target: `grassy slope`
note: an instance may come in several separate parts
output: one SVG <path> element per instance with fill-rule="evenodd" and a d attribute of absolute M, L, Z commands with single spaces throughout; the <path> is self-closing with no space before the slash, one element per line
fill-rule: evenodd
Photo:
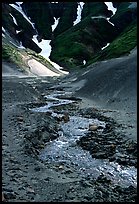
<path fill-rule="evenodd" d="M 63 63 L 64 66 L 65 64 L 71 68 L 77 66 L 82 66 L 83 64 L 83 60 L 87 61 L 91 59 L 93 55 L 101 49 L 102 45 L 112 41 L 116 35 L 116 31 L 111 24 L 108 23 L 107 20 L 103 19 L 96 19 L 92 20 L 90 15 L 84 19 L 78 24 L 70 29 L 64 32 L 56 37 L 52 44 L 53 48 L 50 56 L 52 60 Z"/>
<path fill-rule="evenodd" d="M 6 61 L 15 63 L 16 64 L 21 64 L 22 62 L 22 58 L 20 54 L 14 46 L 10 44 L 3 42 L 2 43 L 2 59 Z"/>
<path fill-rule="evenodd" d="M 106 48 L 95 55 L 88 63 L 89 64 L 94 63 L 94 62 L 103 60 L 108 59 L 119 57 L 126 54 L 130 54 L 129 53 L 137 44 L 137 26 L 136 22 L 134 22 L 125 29 L 110 45 Z"/>
<path fill-rule="evenodd" d="M 45 66 L 50 67 L 48 68 L 53 69 L 53 65 L 42 56 L 29 49 L 23 50 L 20 49 L 20 50 L 10 43 L 6 42 L 3 39 L 2 46 L 2 60 L 6 60 L 5 61 L 13 63 L 21 67 L 22 68 L 27 66 L 24 61 L 22 57 L 22 55 L 27 56 L 31 58 L 33 58 L 40 62 L 41 63 Z"/>
<path fill-rule="evenodd" d="M 104 14 L 105 9 L 103 4 L 99 4 L 94 2 L 90 2 L 92 3 L 85 4 L 84 9 L 82 15 L 83 19 L 80 23 L 59 35 L 56 38 L 53 43 L 54 46 L 52 50 L 51 57 L 52 61 L 60 62 L 62 66 L 67 66 L 67 68 L 84 67 L 83 63 L 82 65 L 83 59 L 87 61 L 86 67 L 89 64 L 94 62 L 98 60 L 110 59 L 111 58 L 118 57 L 127 53 L 136 46 L 137 42 L 137 31 L 136 18 L 136 9 L 133 11 L 127 7 L 131 4 L 128 2 L 122 2 L 119 7 L 115 15 L 110 19 L 118 26 L 113 27 L 109 27 L 103 22 L 97 22 L 96 23 L 97 19 L 93 24 L 90 17 L 95 15 L 99 13 Z M 107 42 L 111 43 L 109 47 L 102 51 L 99 49 L 104 46 L 105 46 Z M 111 30 L 115 28 L 115 33 Z M 135 18 L 132 17 L 135 16 Z"/>

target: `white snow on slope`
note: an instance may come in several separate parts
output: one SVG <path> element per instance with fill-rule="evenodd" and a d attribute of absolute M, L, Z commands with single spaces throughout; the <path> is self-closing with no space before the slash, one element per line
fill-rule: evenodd
<path fill-rule="evenodd" d="M 38 53 L 41 55 L 46 58 L 49 58 L 51 52 L 51 48 L 50 44 L 51 40 L 43 40 L 42 38 L 41 42 L 38 42 L 37 37 L 37 35 L 34 35 L 32 40 L 42 49 L 41 53 Z"/>
<path fill-rule="evenodd" d="M 62 70 L 64 68 L 61 67 L 57 64 L 51 61 L 49 58 L 51 52 L 51 48 L 52 49 L 50 44 L 51 40 L 43 40 L 43 38 L 41 42 L 38 42 L 37 37 L 37 35 L 34 35 L 32 40 L 42 49 L 41 53 L 38 53 L 41 55 L 49 61 L 55 68 L 59 70 L 64 74 L 66 74 L 70 73 Z"/>
<path fill-rule="evenodd" d="M 109 11 L 110 9 L 113 13 L 114 16 L 117 10 L 117 8 L 114 8 L 112 2 L 104 2 L 107 6 Z"/>
<path fill-rule="evenodd" d="M 16 20 L 14 16 L 12 16 L 11 12 L 10 14 L 13 19 L 13 22 L 17 25 L 18 25 Z"/>
<path fill-rule="evenodd" d="M 81 21 L 81 15 L 83 8 L 83 7 L 85 3 L 83 2 L 79 2 L 79 4 L 77 10 L 77 19 L 73 22 L 73 26 L 75 26 L 77 24 Z"/>
<path fill-rule="evenodd" d="M 51 46 L 50 44 L 51 40 L 43 40 L 39 43 L 37 39 L 37 35 L 34 35 L 32 40 L 39 46 L 42 50 L 40 54 L 41 55 L 49 61 L 55 68 L 59 70 L 64 74 L 68 74 L 70 72 L 67 72 L 60 69 L 64 69 L 57 64 L 51 61 L 49 58 L 51 51 Z M 22 2 L 17 2 L 15 3 L 19 5 L 17 6 L 13 4 L 8 4 L 10 5 L 21 13 L 26 20 L 30 23 L 35 30 L 36 30 L 33 23 L 31 22 L 22 9 L 22 8 L 20 4 L 24 3 Z M 55 27 L 55 24 L 54 25 Z"/>
<path fill-rule="evenodd" d="M 107 20 L 110 24 L 114 26 L 115 25 L 108 20 L 111 18 L 107 18 L 104 16 L 92 16 L 91 19 L 103 18 Z"/>
<path fill-rule="evenodd" d="M 54 17 L 55 22 L 54 23 L 52 26 L 52 33 L 54 31 L 57 26 L 59 22 L 59 20 L 60 18 L 57 19 Z"/>
<path fill-rule="evenodd" d="M 86 64 L 86 60 L 83 60 L 83 64 L 85 65 Z"/>
<path fill-rule="evenodd" d="M 2 31 L 5 33 L 6 32 L 3 26 L 2 28 Z"/>
<path fill-rule="evenodd" d="M 14 5 L 16 4 L 8 4 L 20 12 L 27 21 L 31 24 L 34 29 L 35 29 L 34 24 L 31 22 L 22 9 L 22 6 L 21 8 L 20 4 L 23 2 L 15 2 L 19 4 L 20 5 L 19 6 Z"/>
<path fill-rule="evenodd" d="M 107 47 L 108 47 L 110 43 L 107 43 L 106 46 L 102 47 L 101 50 L 103 50 Z"/>

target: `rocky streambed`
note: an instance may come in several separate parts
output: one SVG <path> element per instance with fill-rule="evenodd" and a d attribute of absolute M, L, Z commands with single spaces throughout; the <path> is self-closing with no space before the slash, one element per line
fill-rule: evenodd
<path fill-rule="evenodd" d="M 9 202 L 13 201 L 50 202 L 89 202 L 135 202 L 137 198 L 137 145 L 135 141 L 127 140 L 122 131 L 122 125 L 117 123 L 111 117 L 107 117 L 102 114 L 100 110 L 93 107 L 80 108 L 81 99 L 74 97 L 72 91 L 65 87 L 52 85 L 44 86 L 45 80 L 38 83 L 33 79 L 25 79 L 24 83 L 25 91 L 28 86 L 34 91 L 35 95 L 33 100 L 28 97 L 28 101 L 23 101 L 10 104 L 10 102 L 5 99 L 3 107 L 4 119 L 3 120 L 7 121 L 6 126 L 10 128 L 6 130 L 4 121 L 3 130 L 3 153 L 4 159 L 3 164 L 4 168 L 3 179 L 3 190 L 5 201 Z M 9 86 L 9 98 L 13 99 L 14 92 L 10 91 L 12 86 Z M 19 83 L 23 85 L 20 78 Z M 8 86 L 8 80 L 5 86 Z M 38 98 L 35 102 L 34 98 Z M 15 143 L 12 142 L 14 139 Z"/>
<path fill-rule="evenodd" d="M 34 144 L 35 139 L 37 146 L 40 142 L 43 148 L 37 148 L 36 145 L 31 154 L 34 155 L 33 151 L 34 151 L 38 159 L 45 163 L 57 166 L 59 170 L 68 173 L 76 172 L 78 178 L 81 178 L 90 182 L 98 189 L 101 185 L 102 190 L 100 199 L 93 196 L 88 199 L 88 195 L 86 200 L 93 201 L 107 201 L 116 199 L 122 201 L 132 201 L 136 199 L 136 188 L 137 174 L 136 170 L 137 164 L 137 144 L 133 141 L 126 139 L 120 131 L 121 125 L 118 124 L 111 118 L 106 117 L 100 114 L 99 110 L 92 108 L 80 109 L 79 107 L 80 99 L 72 96 L 72 92 L 66 92 L 62 90 L 55 90 L 49 95 L 43 95 L 44 105 L 41 104 L 28 110 L 32 112 L 47 114 L 58 124 L 51 131 L 45 127 L 39 128 L 30 135 L 31 141 L 31 145 Z M 126 192 L 130 192 L 132 197 L 126 198 Z M 95 130 L 91 130 L 90 125 L 96 126 Z M 45 131 L 51 133 L 51 137 L 46 135 Z M 67 165 L 70 169 L 63 171 Z M 29 135 L 26 137 L 28 141 Z M 39 137 L 36 141 L 36 136 Z M 133 194 L 129 191 L 135 192 Z M 113 191 L 114 195 L 111 195 Z"/>

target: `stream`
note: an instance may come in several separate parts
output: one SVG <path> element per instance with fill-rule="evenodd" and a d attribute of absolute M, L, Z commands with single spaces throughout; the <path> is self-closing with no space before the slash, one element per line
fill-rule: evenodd
<path fill-rule="evenodd" d="M 105 127 L 106 123 L 97 119 L 97 118 L 93 119 L 83 117 L 79 115 L 73 115 L 69 116 L 69 120 L 65 122 L 63 121 L 60 122 L 61 130 L 58 132 L 59 136 L 58 138 L 52 141 L 48 142 L 46 146 L 39 156 L 41 160 L 47 161 L 49 163 L 62 164 L 66 164 L 72 166 L 77 173 L 81 176 L 86 178 L 87 177 L 97 178 L 101 173 L 108 177 L 108 178 L 112 180 L 113 184 L 117 184 L 126 187 L 132 185 L 137 186 L 137 171 L 134 166 L 126 167 L 115 162 L 109 162 L 108 159 L 97 159 L 93 158 L 88 151 L 84 150 L 79 146 L 78 147 L 77 142 L 81 137 L 85 136 L 88 131 L 89 124 L 94 124 L 102 127 L 97 131 L 102 131 Z M 66 99 L 65 95 L 71 96 L 73 92 L 57 91 L 51 94 L 43 97 L 47 100 L 47 105 L 39 107 L 30 109 L 31 111 L 36 112 L 50 112 L 53 117 L 59 118 L 63 116 L 63 113 L 57 113 L 52 109 L 62 105 L 71 104 L 75 102 L 74 100 Z"/>

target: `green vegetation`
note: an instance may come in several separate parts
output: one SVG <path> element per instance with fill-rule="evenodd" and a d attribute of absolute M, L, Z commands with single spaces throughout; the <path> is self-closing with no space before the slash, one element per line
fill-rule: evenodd
<path fill-rule="evenodd" d="M 12 62 L 16 64 L 20 64 L 22 62 L 22 58 L 20 54 L 17 50 L 18 49 L 14 48 L 15 47 L 11 45 L 6 43 L 3 43 L 2 48 L 2 59 L 7 61 Z"/>
<path fill-rule="evenodd" d="M 71 28 L 59 35 L 53 40 L 51 44 L 53 48 L 50 56 L 53 61 L 55 61 L 60 62 L 62 66 L 70 67 L 70 68 L 83 65 L 83 60 L 87 60 L 85 61 L 91 60 L 92 56 L 101 49 L 102 45 L 107 43 L 105 42 L 110 42 L 116 37 L 117 33 L 114 27 L 110 24 L 105 19 L 101 18 L 97 19 L 93 19 L 92 20 L 90 16 L 88 16 L 75 26 Z"/>
<path fill-rule="evenodd" d="M 111 17 L 110 21 L 115 24 L 115 25 L 118 29 L 119 30 L 119 34 L 133 21 L 137 18 L 137 10 L 135 7 L 134 9 L 128 8 L 130 4 L 130 2 L 121 2 L 119 5 L 118 9 L 114 16 Z"/>
<path fill-rule="evenodd" d="M 105 2 L 86 2 L 83 8 L 82 15 L 82 19 L 88 16 L 89 15 L 94 16 L 103 15 L 101 16 L 106 16 L 110 17 L 112 14 L 112 12 L 108 10 L 107 11 L 107 6 L 103 3 Z"/>
<path fill-rule="evenodd" d="M 126 54 L 129 54 L 132 49 L 137 45 L 137 24 L 135 23 L 133 23 L 127 27 L 110 45 L 106 48 L 95 55 L 88 63 L 89 64 L 93 63 L 97 61 L 101 61 L 107 59 L 116 58 Z"/>

